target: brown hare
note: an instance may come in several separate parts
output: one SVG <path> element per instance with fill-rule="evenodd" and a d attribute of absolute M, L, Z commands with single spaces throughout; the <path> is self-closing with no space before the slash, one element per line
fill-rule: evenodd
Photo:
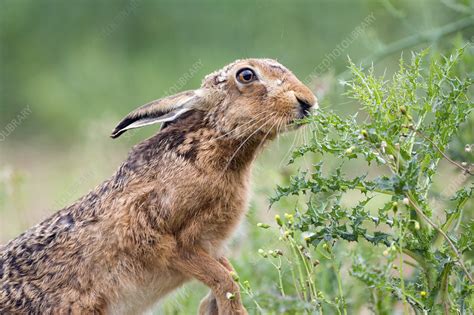
<path fill-rule="evenodd" d="M 212 292 L 201 302 L 199 314 L 246 314 L 239 293 L 239 288 L 231 276 L 232 267 L 223 255 L 223 247 L 246 212 L 252 163 L 264 143 L 276 137 L 278 133 L 291 127 L 293 121 L 308 115 L 311 108 L 316 106 L 315 95 L 286 68 L 272 59 L 247 59 L 236 61 L 205 77 L 200 89 L 184 92 L 148 103 L 127 115 L 112 132 L 113 139 L 130 129 L 162 122 L 162 128 L 157 134 L 135 146 L 115 174 L 79 200 L 38 224 L 0 248 L 0 314 L 138 314 L 150 308 L 166 294 L 192 279 L 197 279 L 209 287 Z"/>

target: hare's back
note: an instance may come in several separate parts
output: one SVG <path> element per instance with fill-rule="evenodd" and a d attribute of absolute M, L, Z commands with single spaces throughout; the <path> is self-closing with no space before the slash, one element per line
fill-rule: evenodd
<path fill-rule="evenodd" d="M 79 292 L 88 290 L 92 287 L 87 283 L 85 275 L 93 273 L 94 264 L 91 258 L 94 238 L 92 233 L 87 233 L 87 228 L 80 223 L 68 209 L 64 209 L 38 224 L 0 248 L 0 313 L 14 313 L 43 312 L 48 309 L 52 309 L 71 298 Z M 90 222 L 92 228 L 95 222 Z"/>

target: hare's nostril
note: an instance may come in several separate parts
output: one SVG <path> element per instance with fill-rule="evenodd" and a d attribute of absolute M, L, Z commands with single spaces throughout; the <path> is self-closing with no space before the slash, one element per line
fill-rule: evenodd
<path fill-rule="evenodd" d="M 309 102 L 301 98 L 297 97 L 296 98 L 297 100 L 300 105 L 301 106 L 308 109 L 312 107 L 312 104 Z"/>
<path fill-rule="evenodd" d="M 310 110 L 312 106 L 312 104 L 311 104 L 307 101 L 298 97 L 296 97 L 300 107 L 300 115 L 303 117 L 301 118 L 306 117 L 310 115 Z"/>

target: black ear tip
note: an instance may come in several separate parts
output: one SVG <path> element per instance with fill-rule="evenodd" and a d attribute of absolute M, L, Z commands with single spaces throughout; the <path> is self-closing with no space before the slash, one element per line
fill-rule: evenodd
<path fill-rule="evenodd" d="M 110 137 L 114 139 L 118 138 L 119 136 L 125 132 L 125 130 L 119 130 L 115 129 L 111 134 Z"/>
<path fill-rule="evenodd" d="M 115 128 L 110 136 L 110 137 L 114 139 L 119 137 L 122 134 L 128 130 L 126 129 L 125 128 L 131 124 L 139 119 L 141 117 L 130 117 L 130 114 L 122 120 Z"/>

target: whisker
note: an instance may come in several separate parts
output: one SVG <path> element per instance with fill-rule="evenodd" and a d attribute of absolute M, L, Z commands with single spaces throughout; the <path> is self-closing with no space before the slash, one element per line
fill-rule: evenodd
<path fill-rule="evenodd" d="M 234 137 L 237 139 L 238 139 L 242 136 L 244 136 L 245 132 L 248 131 L 248 130 L 253 128 L 261 122 L 266 119 L 268 119 L 268 117 L 266 116 L 259 119 L 260 120 L 254 121 L 256 122 L 244 130 L 239 134 Z"/>
<path fill-rule="evenodd" d="M 289 148 L 285 153 L 280 161 L 279 166 L 280 169 L 283 166 L 284 162 L 287 158 L 287 157 L 290 153 L 295 143 L 296 137 L 296 133 L 295 131 L 293 139 Z M 282 116 L 280 128 L 287 127 L 288 122 L 291 117 L 289 116 L 291 115 L 285 115 L 283 118 Z"/>
<path fill-rule="evenodd" d="M 279 167 L 280 168 L 282 167 L 284 162 L 286 162 L 287 159 L 293 150 L 293 148 L 295 144 L 298 132 L 294 132 L 294 137 L 292 142 L 290 146 L 288 151 L 285 154 L 280 162 Z"/>
<path fill-rule="evenodd" d="M 302 131 L 303 135 L 303 144 L 305 147 L 308 143 L 307 137 L 306 128 L 303 129 L 306 129 Z M 307 158 L 307 154 L 304 154 L 303 156 L 304 162 L 306 166 L 310 166 L 309 165 L 306 158 Z"/>
<path fill-rule="evenodd" d="M 225 167 L 224 168 L 223 173 L 225 172 L 230 165 L 232 161 L 238 152 L 251 137 L 259 131 L 266 125 L 271 121 L 269 120 L 268 120 L 257 129 L 248 136 L 238 147 L 230 158 Z"/>
<path fill-rule="evenodd" d="M 279 123 L 281 119 L 279 120 L 277 120 L 269 129 L 262 139 L 257 147 L 258 150 L 260 147 L 265 141 L 269 134 L 275 126 Z"/>
<path fill-rule="evenodd" d="M 236 129 L 247 125 L 252 123 L 256 121 L 257 119 L 258 118 L 264 114 L 268 114 L 265 111 L 258 114 L 250 120 L 247 122 L 243 124 L 238 126 Z M 219 137 L 213 139 L 216 140 L 222 138 L 230 134 L 236 130 L 234 129 L 233 129 L 224 134 L 219 136 Z M 241 133 L 246 131 L 248 128 L 241 132 Z"/>
<path fill-rule="evenodd" d="M 247 124 L 252 123 L 252 125 L 247 128 L 235 137 L 236 139 L 243 135 L 246 131 L 253 128 L 257 125 L 262 121 L 268 117 L 262 117 L 258 120 L 255 118 L 246 123 Z M 215 141 L 224 137 L 230 134 L 236 130 L 234 129 L 235 130 L 231 130 L 225 134 L 219 136 L 214 138 L 214 137 L 211 138 L 204 141 L 202 141 L 202 143 L 206 143 L 208 142 Z M 262 116 L 260 115 L 266 112 L 264 112 L 256 116 L 257 117 Z"/>

